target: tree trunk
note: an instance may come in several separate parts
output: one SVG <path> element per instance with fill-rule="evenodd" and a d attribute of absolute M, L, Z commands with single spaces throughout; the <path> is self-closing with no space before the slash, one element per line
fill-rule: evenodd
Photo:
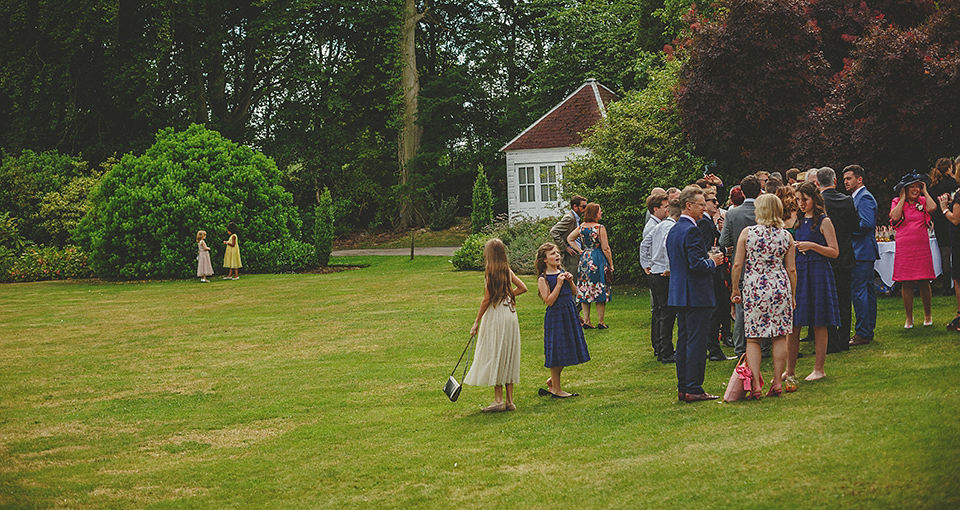
<path fill-rule="evenodd" d="M 405 0 L 404 15 L 404 23 L 401 35 L 401 51 L 403 62 L 401 81 L 403 96 L 403 124 L 398 141 L 398 161 L 400 169 L 401 202 L 400 207 L 400 229 L 416 227 L 417 219 L 413 198 L 410 175 L 412 168 L 412 161 L 420 148 L 422 129 L 417 123 L 419 80 L 417 69 L 416 44 L 416 28 L 425 13 L 419 13 L 415 0 Z"/>

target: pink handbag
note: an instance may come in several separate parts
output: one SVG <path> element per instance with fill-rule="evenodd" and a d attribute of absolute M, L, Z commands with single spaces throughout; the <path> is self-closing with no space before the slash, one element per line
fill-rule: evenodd
<path fill-rule="evenodd" d="M 731 402 L 743 399 L 747 392 L 746 388 L 752 388 L 752 382 L 753 376 L 752 372 L 747 365 L 744 354 L 740 357 L 727 385 L 723 400 L 726 402 Z M 762 376 L 758 374 L 761 388 L 763 384 Z"/>

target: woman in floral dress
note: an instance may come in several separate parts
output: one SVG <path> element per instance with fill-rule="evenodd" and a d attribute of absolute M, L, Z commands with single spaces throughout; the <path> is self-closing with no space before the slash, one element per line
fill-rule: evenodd
<path fill-rule="evenodd" d="M 755 215 L 757 224 L 743 229 L 738 240 L 732 274 L 732 301 L 743 302 L 745 335 L 747 339 L 747 364 L 753 374 L 760 374 L 761 358 L 761 341 L 765 338 L 771 338 L 774 367 L 773 381 L 768 396 L 778 396 L 782 394 L 781 378 L 787 363 L 786 335 L 792 331 L 797 275 L 793 237 L 783 228 L 783 208 L 781 200 L 774 194 L 763 194 L 755 201 Z M 758 398 L 763 388 L 759 377 L 754 377 L 749 397 Z M 738 285 L 743 270 L 743 287 Z"/>
<path fill-rule="evenodd" d="M 607 274 L 613 272 L 613 262 L 605 227 L 598 222 L 602 217 L 602 210 L 597 203 L 588 203 L 584 213 L 584 221 L 567 236 L 568 244 L 580 253 L 578 290 L 576 300 L 584 305 L 584 328 L 591 329 L 595 328 L 590 321 L 591 302 L 596 304 L 598 317 L 597 329 L 604 329 L 608 327 L 604 322 L 605 304 L 611 300 L 610 289 L 607 281 Z"/>

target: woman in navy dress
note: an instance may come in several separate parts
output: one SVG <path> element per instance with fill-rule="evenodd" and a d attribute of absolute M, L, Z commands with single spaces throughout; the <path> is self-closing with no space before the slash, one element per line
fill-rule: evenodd
<path fill-rule="evenodd" d="M 536 270 L 539 274 L 538 283 L 539 295 L 547 306 L 544 318 L 544 342 L 545 366 L 551 370 L 551 376 L 546 381 L 547 389 L 539 389 L 540 396 L 551 395 L 556 398 L 565 398 L 579 395 L 563 391 L 561 387 L 560 376 L 562 369 L 567 366 L 583 363 L 590 359 L 577 312 L 573 299 L 574 286 L 573 275 L 560 267 L 562 259 L 559 249 L 552 243 L 545 243 L 539 247 L 535 263 Z"/>
<path fill-rule="evenodd" d="M 784 388 L 787 392 L 796 389 L 795 369 L 799 345 L 800 329 L 805 326 L 813 327 L 815 348 L 815 368 L 804 380 L 811 381 L 825 377 L 824 367 L 827 344 L 827 327 L 840 325 L 836 285 L 830 260 L 839 256 L 838 244 L 833 224 L 826 214 L 823 200 L 816 185 L 810 182 L 804 182 L 799 187 L 796 194 L 799 207 L 803 215 L 796 230 L 796 258 L 797 274 L 796 307 L 794 313 L 793 331 L 788 337 L 788 358 Z"/>
<path fill-rule="evenodd" d="M 579 271 L 580 279 L 577 283 L 577 301 L 584 304 L 585 316 L 583 327 L 589 329 L 595 328 L 590 322 L 590 303 L 596 303 L 598 317 L 597 329 L 606 329 L 608 325 L 604 324 L 605 304 L 612 299 L 606 272 L 613 273 L 613 261 L 605 227 L 598 222 L 602 217 L 602 211 L 598 203 L 589 203 L 585 209 L 583 222 L 567 236 L 568 244 L 580 253 Z"/>

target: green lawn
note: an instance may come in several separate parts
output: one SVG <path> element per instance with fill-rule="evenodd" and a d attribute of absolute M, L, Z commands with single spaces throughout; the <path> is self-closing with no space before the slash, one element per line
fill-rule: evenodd
<path fill-rule="evenodd" d="M 482 273 L 454 271 L 445 257 L 337 258 L 336 263 L 370 263 L 365 269 L 322 275 L 243 275 L 240 281 L 180 281 L 134 284 L 55 282 L 0 285 L 0 507 L 393 508 L 956 508 L 960 505 L 959 336 L 942 328 L 953 315 L 953 297 L 935 297 L 936 327 L 905 330 L 899 299 L 881 298 L 877 341 L 827 358 L 827 380 L 801 384 L 799 392 L 758 402 L 677 404 L 674 366 L 657 364 L 650 349 L 647 291 L 618 286 L 607 318 L 611 330 L 586 332 L 593 360 L 565 371 L 564 387 L 583 396 L 562 401 L 535 396 L 548 372 L 542 365 L 542 305 L 533 291 L 518 299 L 524 353 L 515 412 L 489 415 L 478 412 L 493 396 L 490 388 L 465 387 L 458 403 L 450 403 L 440 391 L 465 341 L 482 293 Z M 721 394 L 734 362 L 707 363 L 706 390 Z M 799 360 L 799 374 L 811 370 L 812 356 Z"/>

